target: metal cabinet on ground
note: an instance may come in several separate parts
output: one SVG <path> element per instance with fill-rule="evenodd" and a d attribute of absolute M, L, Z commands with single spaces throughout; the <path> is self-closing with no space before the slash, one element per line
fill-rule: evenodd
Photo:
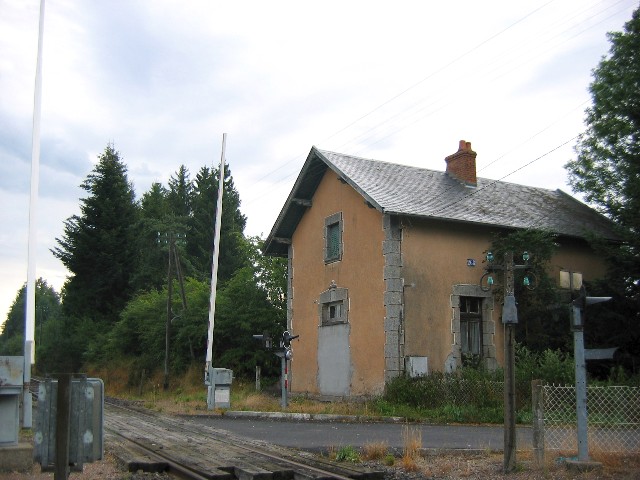
<path fill-rule="evenodd" d="M 73 378 L 70 383 L 70 405 L 68 419 L 69 442 L 68 447 L 69 455 L 68 464 L 73 471 L 81 471 L 84 464 L 103 459 L 104 386 L 101 379 L 83 377 Z M 38 405 L 34 441 L 35 446 L 34 457 L 41 465 L 43 471 L 51 470 L 55 464 L 56 456 L 56 443 L 57 425 L 61 407 L 58 403 L 58 380 L 48 379 L 39 385 Z"/>
<path fill-rule="evenodd" d="M 19 414 L 20 398 L 23 388 L 24 357 L 20 356 L 0 356 L 0 446 L 4 446 L 17 445 L 19 437 Z"/>

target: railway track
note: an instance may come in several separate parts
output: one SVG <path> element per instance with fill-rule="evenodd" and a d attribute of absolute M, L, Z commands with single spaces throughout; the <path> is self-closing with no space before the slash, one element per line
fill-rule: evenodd
<path fill-rule="evenodd" d="M 105 445 L 126 465 L 129 471 L 166 472 L 179 478 L 193 480 L 311 480 L 330 479 L 381 480 L 384 476 L 382 471 L 368 469 L 357 465 L 332 462 L 307 452 L 293 450 L 239 436 L 227 431 L 200 424 L 192 420 L 153 412 L 149 410 L 124 404 L 114 399 L 106 398 L 104 413 Z"/>

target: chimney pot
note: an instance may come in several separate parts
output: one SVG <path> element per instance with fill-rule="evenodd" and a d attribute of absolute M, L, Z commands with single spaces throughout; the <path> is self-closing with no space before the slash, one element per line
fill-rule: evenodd
<path fill-rule="evenodd" d="M 446 171 L 448 175 L 469 186 L 477 186 L 476 165 L 476 153 L 471 148 L 471 143 L 460 139 L 458 151 L 455 153 L 446 157 L 445 160 L 447 164 Z"/>

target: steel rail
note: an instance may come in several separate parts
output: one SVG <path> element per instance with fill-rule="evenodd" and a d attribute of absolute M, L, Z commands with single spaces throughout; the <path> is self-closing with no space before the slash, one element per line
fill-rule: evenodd
<path fill-rule="evenodd" d="M 253 454 L 257 454 L 276 461 L 280 464 L 290 465 L 312 471 L 324 476 L 328 476 L 337 480 L 353 480 L 353 477 L 346 476 L 329 469 L 323 469 L 302 461 L 298 461 L 288 458 L 284 458 L 275 454 L 254 446 L 252 447 L 242 444 L 234 443 L 234 448 L 239 448 Z M 190 430 L 168 417 L 163 415 L 162 420 L 168 422 L 173 427 L 192 435 L 204 436 L 203 433 Z M 109 402 L 110 406 L 125 410 L 151 418 L 159 418 L 154 415 L 143 412 L 137 409 L 132 409 L 128 407 Z M 166 460 L 170 460 L 170 456 L 160 454 L 154 450 L 148 449 L 147 447 L 129 439 L 127 439 L 140 448 Z M 190 467 L 184 466 L 188 469 Z"/>

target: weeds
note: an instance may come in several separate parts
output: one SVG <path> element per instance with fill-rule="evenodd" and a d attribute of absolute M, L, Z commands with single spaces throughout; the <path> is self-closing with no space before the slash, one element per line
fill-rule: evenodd
<path fill-rule="evenodd" d="M 338 461 L 357 463 L 360 462 L 360 456 L 357 450 L 352 446 L 348 445 L 340 448 L 336 453 L 335 460 Z"/>
<path fill-rule="evenodd" d="M 416 460 L 420 457 L 420 451 L 422 447 L 422 441 L 421 430 L 418 428 L 405 425 L 402 432 L 403 444 L 403 454 L 400 463 L 403 469 L 409 472 L 413 472 L 418 470 L 418 465 Z"/>
<path fill-rule="evenodd" d="M 387 455 L 388 447 L 386 442 L 377 442 L 373 443 L 367 444 L 363 446 L 362 458 L 365 460 L 379 460 L 383 458 Z"/>

